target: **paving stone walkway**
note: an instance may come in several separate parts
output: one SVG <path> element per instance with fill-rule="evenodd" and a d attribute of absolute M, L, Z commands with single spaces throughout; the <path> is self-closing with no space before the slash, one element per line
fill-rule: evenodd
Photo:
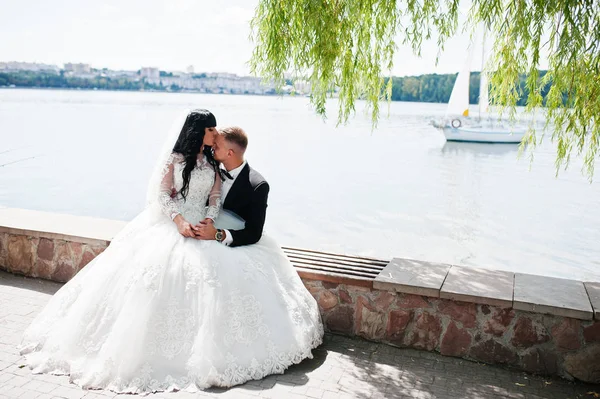
<path fill-rule="evenodd" d="M 557 398 L 595 398 L 594 392 L 600 393 L 600 386 L 569 382 L 564 380 L 544 378 L 427 352 L 396 348 L 371 342 L 326 334 L 325 343 L 314 352 L 315 357 L 290 368 L 282 375 L 270 376 L 260 381 L 253 381 L 228 390 L 214 389 L 194 394 L 182 392 L 148 395 L 150 399 L 174 398 L 179 399 L 212 397 L 217 398 L 298 398 L 328 399 L 339 398 Z M 32 375 L 27 367 L 22 367 L 22 360 L 16 349 L 23 331 L 61 285 L 46 281 L 15 276 L 0 271 L 0 398 L 36 398 L 40 399 L 61 398 L 73 399 L 86 398 L 114 398 L 139 397 L 135 395 L 117 395 L 108 391 L 87 391 L 69 383 L 67 376 Z"/>

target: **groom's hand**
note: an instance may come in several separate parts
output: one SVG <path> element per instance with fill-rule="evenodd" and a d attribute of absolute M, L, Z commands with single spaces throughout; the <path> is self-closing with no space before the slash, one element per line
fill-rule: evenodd
<path fill-rule="evenodd" d="M 197 225 L 193 227 L 195 238 L 205 240 L 215 240 L 216 229 L 213 224 L 212 219 L 205 219 Z"/>

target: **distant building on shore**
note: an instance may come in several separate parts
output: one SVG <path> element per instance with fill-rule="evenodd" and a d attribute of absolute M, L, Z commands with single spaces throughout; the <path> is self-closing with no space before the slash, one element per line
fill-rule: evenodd
<path fill-rule="evenodd" d="M 44 72 L 48 72 L 57 73 L 61 70 L 58 66 L 54 65 L 40 63 L 36 63 L 20 62 L 10 61 L 12 62 L 0 62 L 0 72 L 17 72 L 21 71 Z"/>
<path fill-rule="evenodd" d="M 66 63 L 65 65 L 64 63 L 64 68 L 65 72 L 69 72 L 74 74 L 75 75 L 91 74 L 92 70 L 90 64 L 78 63 Z"/>
<path fill-rule="evenodd" d="M 163 76 L 160 75 L 146 78 L 146 82 L 157 86 L 161 86 L 168 89 L 175 88 L 182 90 L 194 91 L 208 93 L 243 94 L 267 94 L 275 90 L 273 88 L 263 85 L 260 78 L 250 77 L 242 77 L 229 73 L 209 73 L 195 74 L 189 73 L 174 73 Z"/>
<path fill-rule="evenodd" d="M 160 75 L 160 72 L 158 68 L 150 67 L 142 67 L 140 71 L 140 75 L 142 78 L 151 79 L 159 79 Z"/>
<path fill-rule="evenodd" d="M 115 90 L 123 89 L 130 90 L 134 87 L 143 90 L 181 91 L 207 93 L 228 94 L 268 95 L 276 93 L 274 85 L 267 82 L 263 82 L 260 78 L 248 76 L 241 76 L 231 73 L 195 73 L 195 69 L 192 64 L 186 68 L 185 72 L 171 71 L 163 71 L 155 67 L 144 67 L 133 71 L 92 68 L 90 64 L 78 63 L 65 63 L 62 72 L 59 66 L 34 63 L 8 62 L 0 62 L 0 72 L 13 72 L 32 71 L 42 73 L 51 73 L 64 75 L 61 79 L 78 78 L 71 80 L 70 88 L 83 87 L 89 87 L 90 82 L 101 87 L 109 87 Z M 305 94 L 310 86 L 304 82 L 298 82 L 295 87 L 288 83 L 281 91 L 284 95 L 295 91 L 298 94 Z M 34 87 L 40 83 L 33 78 L 27 78 L 19 82 L 25 87 Z M 65 87 L 64 81 L 60 87 Z M 106 78 L 114 80 L 108 82 Z"/>
<path fill-rule="evenodd" d="M 135 81 L 139 80 L 140 76 L 137 71 L 120 70 L 116 70 L 104 69 L 100 71 L 99 71 L 101 76 L 106 76 L 112 78 L 124 78 Z"/>

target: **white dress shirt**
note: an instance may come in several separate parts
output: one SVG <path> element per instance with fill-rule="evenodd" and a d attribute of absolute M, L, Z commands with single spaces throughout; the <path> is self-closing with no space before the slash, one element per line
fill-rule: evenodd
<path fill-rule="evenodd" d="M 244 167 L 246 166 L 247 162 L 243 160 L 243 163 L 238 167 L 227 172 L 232 176 L 232 179 L 225 178 L 222 184 L 221 193 L 221 203 L 224 204 L 227 196 L 232 186 Z M 233 238 L 229 230 L 225 230 L 226 238 L 221 242 L 225 245 L 229 246 L 233 242 Z"/>

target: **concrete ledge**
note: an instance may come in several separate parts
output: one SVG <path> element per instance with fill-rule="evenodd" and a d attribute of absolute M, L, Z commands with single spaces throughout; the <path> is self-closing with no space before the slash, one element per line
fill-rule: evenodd
<path fill-rule="evenodd" d="M 513 289 L 514 273 L 502 271 L 474 268 L 453 266 L 450 270 L 441 290 L 440 296 L 442 298 L 489 305 L 510 308 L 513 304 Z"/>
<path fill-rule="evenodd" d="M 520 310 L 566 317 L 585 320 L 593 320 L 593 310 L 587 293 L 583 283 L 578 281 L 541 276 L 517 273 L 515 276 L 514 299 L 514 308 Z"/>
<path fill-rule="evenodd" d="M 22 235 L 79 242 L 94 245 L 108 244 L 112 239 L 126 224 L 125 222 L 103 219 L 28 210 L 11 208 L 0 208 L 0 233 L 6 233 L 16 235 Z"/>
<path fill-rule="evenodd" d="M 375 279 L 373 283 L 374 288 L 382 290 L 386 290 L 431 297 L 440 297 L 440 290 L 452 265 L 399 258 L 394 258 L 382 271 Z"/>
<path fill-rule="evenodd" d="M 594 312 L 594 316 L 595 320 L 600 320 L 600 282 L 597 283 L 587 282 L 584 284 Z"/>

